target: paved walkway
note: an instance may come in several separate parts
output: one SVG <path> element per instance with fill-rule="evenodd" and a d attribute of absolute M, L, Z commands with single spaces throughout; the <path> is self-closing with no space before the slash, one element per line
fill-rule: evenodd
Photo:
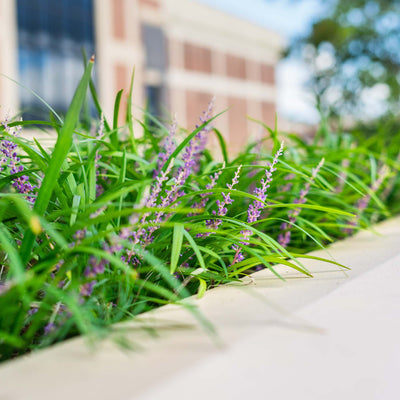
<path fill-rule="evenodd" d="M 126 353 L 107 342 L 102 345 L 101 351 L 90 352 L 80 337 L 32 356 L 0 366 L 0 400 L 69 399 L 193 399 L 282 399 L 399 399 L 400 340 L 400 217 L 379 225 L 377 229 L 380 235 L 364 232 L 330 247 L 329 252 L 338 261 L 353 269 L 345 274 L 335 266 L 305 259 L 304 263 L 314 275 L 314 279 L 305 278 L 285 267 L 278 269 L 287 282 L 280 281 L 267 270 L 254 274 L 255 282 L 243 287 L 230 285 L 211 290 L 197 303 L 202 311 L 216 326 L 221 340 L 217 343 L 209 338 L 184 310 L 171 306 L 159 309 L 142 317 L 142 326 L 155 329 L 143 329 L 132 323 L 123 325 L 133 342 L 141 346 L 139 351 Z M 325 252 L 315 252 L 314 255 L 328 257 Z"/>

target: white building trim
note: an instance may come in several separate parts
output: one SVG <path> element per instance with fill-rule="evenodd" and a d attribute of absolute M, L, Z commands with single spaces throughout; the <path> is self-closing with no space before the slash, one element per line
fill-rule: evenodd
<path fill-rule="evenodd" d="M 274 64 L 279 60 L 281 52 L 285 44 L 283 39 L 280 35 L 265 28 L 225 13 L 194 1 L 184 0 L 162 0 L 165 14 L 166 28 L 167 35 L 171 38 L 184 41 L 190 37 L 190 43 L 211 48 L 212 49 L 270 64 Z"/>
<path fill-rule="evenodd" d="M 17 26 L 16 5 L 15 0 L 2 0 L 0 3 L 0 24 L 2 32 L 0 42 L 0 71 L 2 75 L 0 78 L 0 114 L 3 118 L 7 113 L 11 116 L 19 111 L 18 91 L 19 91 L 18 85 L 7 78 L 8 76 L 18 82 L 18 55 Z"/>

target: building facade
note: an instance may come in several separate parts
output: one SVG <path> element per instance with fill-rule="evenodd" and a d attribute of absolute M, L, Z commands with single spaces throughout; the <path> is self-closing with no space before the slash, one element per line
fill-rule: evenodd
<path fill-rule="evenodd" d="M 256 124 L 246 118 L 247 115 L 270 125 L 274 123 L 276 104 L 275 68 L 283 45 L 281 37 L 268 30 L 191 0 L 0 0 L 0 21 L 2 32 L 0 39 L 0 71 L 34 90 L 49 103 L 61 109 L 66 107 L 82 71 L 80 47 L 96 54 L 95 77 L 101 101 L 107 116 L 111 117 L 116 93 L 121 89 L 128 91 L 132 72 L 135 66 L 134 89 L 134 104 L 141 106 L 147 101 L 151 111 L 157 114 L 175 114 L 180 125 L 192 129 L 211 98 L 216 97 L 216 112 L 228 109 L 215 124 L 225 136 L 233 152 L 240 149 L 246 141 L 249 134 L 257 129 Z M 0 80 L 0 104 L 4 110 L 28 109 L 37 105 L 37 99 L 29 92 L 2 76 Z"/>

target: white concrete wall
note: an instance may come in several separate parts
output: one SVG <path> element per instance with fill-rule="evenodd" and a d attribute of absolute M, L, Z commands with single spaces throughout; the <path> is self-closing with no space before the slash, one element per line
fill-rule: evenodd
<path fill-rule="evenodd" d="M 192 0 L 162 0 L 161 2 L 164 8 L 167 33 L 169 37 L 180 39 L 190 38 L 190 42 L 224 52 L 228 50 L 232 54 L 260 61 L 271 64 L 275 64 L 279 59 L 279 54 L 283 47 L 285 42 L 279 34 L 241 19 Z"/>
<path fill-rule="evenodd" d="M 0 0 L 0 27 L 1 31 L 0 36 L 0 72 L 5 75 L 17 81 L 18 81 L 17 37 L 16 18 L 16 11 L 15 0 Z M 14 116 L 19 110 L 18 91 L 19 89 L 17 84 L 11 81 L 4 76 L 0 76 L 0 118 L 4 118 L 5 115 Z"/>

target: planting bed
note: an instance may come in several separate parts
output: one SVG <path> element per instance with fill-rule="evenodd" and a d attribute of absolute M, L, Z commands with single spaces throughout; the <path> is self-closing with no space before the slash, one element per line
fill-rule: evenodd
<path fill-rule="evenodd" d="M 267 398 L 336 399 L 340 398 L 367 399 L 396 398 L 400 353 L 398 338 L 400 334 L 400 293 L 398 289 L 400 256 L 400 218 L 394 218 L 376 226 L 376 232 L 364 231 L 328 247 L 329 254 L 337 261 L 351 268 L 347 273 L 337 267 L 319 261 L 303 259 L 304 264 L 315 277 L 309 278 L 284 266 L 276 268 L 287 281 L 281 281 L 268 270 L 260 271 L 245 279 L 244 284 L 230 284 L 208 291 L 202 299 L 195 301 L 204 315 L 214 324 L 218 337 L 208 336 L 188 312 L 176 306 L 168 305 L 143 315 L 137 321 L 123 323 L 116 328 L 116 334 L 123 330 L 136 349 L 130 352 L 122 351 L 110 341 L 105 341 L 93 349 L 88 348 L 84 338 L 76 338 L 42 351 L 2 364 L 0 368 L 0 399 L 60 399 L 82 398 L 87 399 L 198 399 L 211 398 L 220 399 Z M 329 257 L 326 252 L 318 251 L 312 255 Z"/>
<path fill-rule="evenodd" d="M 338 397 L 336 381 L 355 382 L 369 395 L 387 379 L 367 364 L 365 354 L 378 348 L 373 344 L 383 340 L 388 360 L 378 365 L 391 366 L 391 341 L 372 328 L 379 326 L 362 319 L 357 329 L 357 317 L 390 316 L 379 322 L 396 335 L 396 326 L 392 326 L 397 294 L 382 277 L 396 265 L 400 230 L 396 218 L 379 226 L 384 237 L 365 232 L 350 238 L 353 234 L 379 220 L 399 214 L 399 132 L 388 135 L 387 126 L 371 138 L 367 132 L 333 132 L 324 118 L 312 142 L 265 126 L 265 135 L 235 156 L 229 154 L 223 135 L 213 127 L 213 100 L 199 119 L 199 125 L 192 133 L 180 128 L 177 121 L 161 122 L 145 112 L 139 136 L 132 115 L 132 86 L 128 95 L 125 125 L 119 127 L 122 90 L 117 94 L 112 121 L 105 118 L 90 79 L 94 58 L 88 63 L 67 114 L 63 118 L 53 111 L 51 121 L 41 121 L 41 125 L 58 132 L 53 150 L 23 138 L 23 126 L 37 125 L 39 121 L 0 120 L 0 283 L 0 399 L 67 398 L 203 398 L 211 394 L 215 398 L 242 398 L 294 390 L 309 395 L 312 381 L 318 398 Z M 89 87 L 99 116 L 95 121 L 81 110 Z M 214 135 L 223 163 L 213 156 L 205 144 Z M 304 254 L 336 242 L 328 251 Z M 377 377 L 373 383 L 362 383 L 371 376 Z M 378 287 L 384 294 L 373 297 Z M 264 267 L 265 271 L 248 275 Z M 368 277 L 378 286 L 369 285 Z"/>

